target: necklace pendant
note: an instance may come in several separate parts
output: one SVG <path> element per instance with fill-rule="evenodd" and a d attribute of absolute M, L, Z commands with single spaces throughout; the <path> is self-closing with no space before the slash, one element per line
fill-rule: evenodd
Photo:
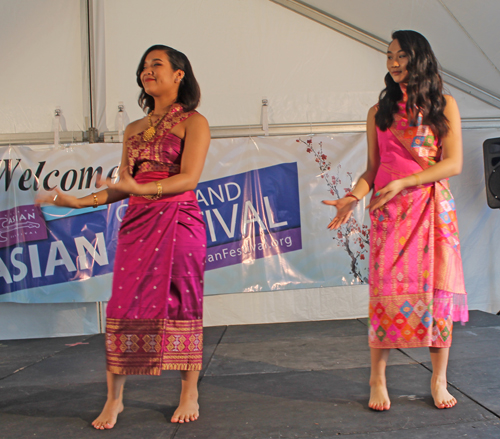
<path fill-rule="evenodd" d="M 143 140 L 147 142 L 153 138 L 156 133 L 155 127 L 154 126 L 150 126 L 143 134 Z"/>

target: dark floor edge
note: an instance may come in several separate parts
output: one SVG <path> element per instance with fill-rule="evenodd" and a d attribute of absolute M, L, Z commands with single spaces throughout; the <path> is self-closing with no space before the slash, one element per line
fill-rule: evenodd
<path fill-rule="evenodd" d="M 4 379 L 14 375 L 15 374 L 23 371 L 43 361 L 52 357 L 73 347 L 75 346 L 66 346 L 66 347 L 51 354 L 41 358 L 38 360 L 30 364 L 28 364 L 5 376 L 0 377 L 0 381 Z M 87 338 L 83 338 L 82 341 L 86 341 L 89 340 L 94 337 L 101 335 L 102 334 L 89 334 Z"/>
<path fill-rule="evenodd" d="M 254 372 L 250 372 L 234 373 L 226 374 L 208 375 L 207 378 L 214 378 L 235 377 L 239 376 L 260 375 L 271 375 L 291 373 L 304 373 L 317 372 L 335 370 L 343 370 L 341 369 L 323 369 L 319 370 L 313 369 L 295 369 L 293 370 L 280 370 L 274 371 Z M 355 369 L 354 367 L 350 369 Z"/>
<path fill-rule="evenodd" d="M 202 380 L 205 375 L 206 370 L 207 370 L 211 363 L 214 355 L 217 348 L 221 342 L 224 335 L 228 328 L 227 324 L 224 328 L 224 330 L 219 338 L 213 351 L 207 363 L 206 368 L 204 368 L 200 374 L 199 380 L 198 381 L 198 385 L 200 384 Z M 178 423 L 171 435 L 169 439 L 174 439 L 178 432 L 182 424 Z"/>
<path fill-rule="evenodd" d="M 394 429 L 375 431 L 365 431 L 349 433 L 342 433 L 337 435 L 345 436 L 362 435 L 389 433 L 393 432 L 404 431 L 408 432 L 413 431 L 429 428 L 429 426 L 423 425 L 425 426 L 410 428 L 412 429 L 406 428 Z M 465 425 L 486 422 L 484 423 L 495 422 L 495 420 L 490 420 L 487 419 L 483 420 L 479 420 L 460 422 L 461 423 L 453 422 L 439 424 L 439 427 L 444 426 Z M 309 439 L 311 436 L 300 436 L 302 437 L 297 436 L 296 439 Z"/>
<path fill-rule="evenodd" d="M 447 384 L 454 389 L 487 411 L 493 415 L 497 418 L 500 419 L 500 414 L 497 413 L 492 410 L 471 396 L 466 393 L 458 387 L 448 380 L 447 379 Z M 427 370 L 431 373 L 432 373 L 432 369 L 425 365 L 425 364 L 418 361 L 413 358 L 412 356 L 400 349 L 398 349 L 400 352 Z"/>
<path fill-rule="evenodd" d="M 211 363 L 217 349 L 217 348 L 220 344 L 228 328 L 227 324 L 224 328 L 224 330 L 220 336 L 210 357 L 205 368 L 202 371 L 199 378 L 198 383 L 200 383 L 203 378 Z"/>
<path fill-rule="evenodd" d="M 354 320 L 356 320 L 362 324 L 363 326 L 368 327 L 367 321 L 366 321 L 368 317 L 363 317 L 365 318 L 358 318 Z"/>
<path fill-rule="evenodd" d="M 180 425 L 182 424 L 178 424 L 175 428 L 171 435 L 169 439 L 174 439 L 177 433 L 180 428 Z"/>
<path fill-rule="evenodd" d="M 370 365 L 366 365 L 364 366 L 355 366 L 351 367 L 347 366 L 342 368 L 336 368 L 314 369 L 296 369 L 282 370 L 259 372 L 253 372 L 235 373 L 227 374 L 207 375 L 207 378 L 216 378 L 235 377 L 239 376 L 260 375 L 292 374 L 317 372 L 318 373 L 324 372 L 345 370 L 364 369 L 370 369 Z M 413 363 L 403 364 L 394 364 L 386 365 L 389 367 L 403 366 L 414 365 L 421 365 L 421 363 L 414 361 Z"/>

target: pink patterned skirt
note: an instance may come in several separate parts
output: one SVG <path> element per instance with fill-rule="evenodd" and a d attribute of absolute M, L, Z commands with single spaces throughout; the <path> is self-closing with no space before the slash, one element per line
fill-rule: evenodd
<path fill-rule="evenodd" d="M 202 322 L 203 298 L 203 280 L 206 251 L 206 238 L 205 225 L 194 194 L 191 190 L 183 194 L 152 201 L 132 196 L 120 230 L 115 261 L 112 296 L 107 307 L 106 342 L 107 370 L 115 374 L 133 374 L 160 375 L 162 370 L 202 370 L 203 329 Z"/>
<path fill-rule="evenodd" d="M 369 343 L 370 347 L 380 348 L 447 347 L 451 346 L 453 322 L 452 316 L 453 306 L 453 293 L 434 289 L 434 257 L 430 241 L 434 239 L 432 203 L 428 202 L 433 187 L 407 189 L 386 204 L 383 209 L 373 211 L 370 241 L 370 270 Z"/>
<path fill-rule="evenodd" d="M 371 213 L 369 286 L 370 290 L 369 315 L 369 346 L 375 348 L 450 347 L 452 340 L 453 321 L 467 321 L 467 309 L 466 296 L 463 292 L 463 276 L 459 250 L 455 249 L 446 252 L 450 245 L 436 223 L 436 184 L 427 184 L 405 189 L 382 207 Z M 423 170 L 388 129 L 378 133 L 381 161 L 374 185 L 374 193 L 392 181 Z M 452 260 L 440 257 L 450 251 L 457 252 L 458 256 Z M 437 278 L 450 280 L 441 284 L 436 283 Z"/>

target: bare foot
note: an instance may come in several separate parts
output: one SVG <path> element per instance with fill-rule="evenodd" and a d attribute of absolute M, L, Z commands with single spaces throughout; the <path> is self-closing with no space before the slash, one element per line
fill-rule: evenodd
<path fill-rule="evenodd" d="M 389 410 L 391 405 L 385 381 L 379 380 L 371 380 L 370 383 L 371 389 L 370 394 L 369 407 L 374 410 L 380 411 Z"/>
<path fill-rule="evenodd" d="M 440 409 L 451 408 L 457 404 L 457 400 L 448 392 L 447 387 L 447 383 L 446 379 L 432 377 L 431 382 L 431 393 L 435 403 L 436 407 Z"/>
<path fill-rule="evenodd" d="M 197 420 L 199 416 L 198 393 L 196 392 L 186 393 L 188 392 L 182 392 L 181 394 L 179 406 L 174 413 L 171 419 L 171 423 L 183 423 Z"/>
<path fill-rule="evenodd" d="M 100 415 L 92 422 L 92 426 L 97 429 L 103 430 L 113 428 L 116 423 L 118 415 L 123 411 L 124 407 L 121 399 L 119 400 L 110 400 L 108 399 Z"/>

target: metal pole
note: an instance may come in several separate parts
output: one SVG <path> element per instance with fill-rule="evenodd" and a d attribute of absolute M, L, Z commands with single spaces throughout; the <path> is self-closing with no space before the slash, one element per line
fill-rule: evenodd
<path fill-rule="evenodd" d="M 93 0 L 86 0 L 87 20 L 88 51 L 89 83 L 89 93 L 90 115 L 90 125 L 88 128 L 88 139 L 89 143 L 95 143 L 98 139 L 98 131 L 95 127 L 95 84 L 95 69 L 94 32 L 93 5 Z"/>

